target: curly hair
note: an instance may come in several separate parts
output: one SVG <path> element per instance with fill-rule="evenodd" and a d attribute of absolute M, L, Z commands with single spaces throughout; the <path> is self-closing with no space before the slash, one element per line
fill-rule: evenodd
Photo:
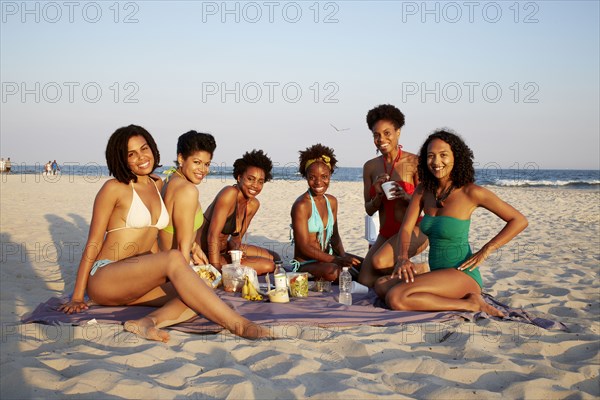
<path fill-rule="evenodd" d="M 298 170 L 303 177 L 306 178 L 307 169 L 306 165 L 309 160 L 320 159 L 324 156 L 328 157 L 331 171 L 332 174 L 336 167 L 337 161 L 333 149 L 319 143 L 309 147 L 302 151 L 299 151 L 300 156 L 299 159 L 299 168 Z"/>
<path fill-rule="evenodd" d="M 438 181 L 431 172 L 428 167 L 427 159 L 428 147 L 431 142 L 435 139 L 439 139 L 449 144 L 454 157 L 454 164 L 450 174 L 450 178 L 454 186 L 459 188 L 475 181 L 475 173 L 473 163 L 473 152 L 459 135 L 449 130 L 441 129 L 431 133 L 422 146 L 419 153 L 418 170 L 419 179 L 425 190 L 435 193 L 438 187 Z"/>
<path fill-rule="evenodd" d="M 392 105 L 388 104 L 382 104 L 370 110 L 367 114 L 366 120 L 369 130 L 372 131 L 374 126 L 378 121 L 382 120 L 386 120 L 391 121 L 395 128 L 395 129 L 399 129 L 403 127 L 405 123 L 405 116 L 399 109 Z"/>
<path fill-rule="evenodd" d="M 200 133 L 194 130 L 191 130 L 179 136 L 177 144 L 177 154 L 181 154 L 184 159 L 186 159 L 191 155 L 199 151 L 204 151 L 209 153 L 212 157 L 217 145 L 213 136 L 207 133 Z M 179 164 L 176 160 L 176 165 L 179 166 Z"/>
<path fill-rule="evenodd" d="M 236 180 L 250 167 L 255 167 L 259 168 L 263 170 L 265 174 L 265 182 L 269 181 L 273 178 L 272 173 L 273 165 L 271 159 L 261 150 L 257 150 L 255 149 L 250 152 L 246 152 L 242 157 L 236 160 L 233 165 L 233 175 Z"/>
<path fill-rule="evenodd" d="M 109 174 L 115 177 L 119 182 L 128 184 L 130 181 L 137 182 L 137 177 L 130 169 L 128 165 L 128 143 L 130 138 L 136 136 L 142 136 L 146 141 L 149 146 L 154 158 L 153 171 L 160 166 L 160 155 L 155 141 L 148 131 L 142 127 L 133 124 L 128 126 L 119 128 L 110 136 L 105 153 Z"/>

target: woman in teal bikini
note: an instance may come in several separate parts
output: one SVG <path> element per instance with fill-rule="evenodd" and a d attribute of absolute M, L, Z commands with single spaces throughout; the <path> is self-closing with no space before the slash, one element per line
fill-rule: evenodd
<path fill-rule="evenodd" d="M 204 213 L 205 221 L 201 229 L 201 246 L 211 265 L 220 270 L 223 264 L 230 263 L 231 259 L 227 251 L 232 250 L 243 250 L 242 264 L 256 270 L 259 275 L 274 271 L 274 262 L 280 259 L 279 255 L 273 251 L 257 246 L 243 243 L 242 239 L 247 231 L 250 223 L 260 207 L 260 203 L 256 197 L 262 190 L 264 183 L 272 179 L 272 163 L 269 157 L 261 150 L 254 150 L 246 153 L 234 162 L 233 169 L 233 175 L 236 180 L 236 184 L 232 186 L 227 186 L 220 191 Z"/>
<path fill-rule="evenodd" d="M 362 260 L 345 252 L 338 230 L 337 219 L 337 199 L 333 196 L 326 193 L 337 162 L 333 150 L 320 144 L 316 144 L 300 152 L 299 171 L 307 181 L 309 188 L 306 193 L 297 198 L 292 207 L 291 214 L 294 237 L 294 258 L 291 263 L 295 271 L 310 272 L 314 277 L 336 282 L 342 267 L 360 266 Z"/>
<path fill-rule="evenodd" d="M 192 309 L 240 336 L 254 338 L 271 336 L 268 329 L 252 323 L 227 306 L 201 279 L 190 267 L 180 251 L 172 250 L 157 253 L 157 232 L 169 224 L 169 215 L 159 193 L 163 182 L 151 173 L 159 166 L 160 158 L 156 143 L 150 134 L 142 127 L 131 125 L 116 130 L 109 139 L 106 151 L 108 171 L 116 178 L 106 181 L 96 196 L 88 238 L 80 261 L 74 290 L 70 300 L 59 308 L 66 313 L 76 313 L 89 308 L 84 296 L 86 292 L 94 304 L 107 306 L 138 305 L 161 307 L 178 297 Z M 149 316 L 139 320 L 125 322 L 125 329 L 152 340 L 165 341 L 169 339 L 168 333 L 159 329 L 159 322 Z"/>
<path fill-rule="evenodd" d="M 474 183 L 473 153 L 460 137 L 448 131 L 440 130 L 430 135 L 421 148 L 418 167 L 420 183 L 413 195 L 400 231 L 399 255 L 391 276 L 379 278 L 374 288 L 390 308 L 398 310 L 431 311 L 457 310 L 472 311 L 483 311 L 495 316 L 503 316 L 502 312 L 487 304 L 481 295 L 482 282 L 478 267 L 483 261 L 527 227 L 527 220 L 521 213 L 488 190 Z M 471 214 L 479 206 L 490 211 L 506 222 L 504 228 L 478 251 L 472 254 L 468 240 Z M 417 275 L 414 264 L 410 261 L 408 251 L 411 234 L 423 209 L 425 215 L 419 227 L 428 237 L 430 246 L 429 261 L 431 272 Z"/>

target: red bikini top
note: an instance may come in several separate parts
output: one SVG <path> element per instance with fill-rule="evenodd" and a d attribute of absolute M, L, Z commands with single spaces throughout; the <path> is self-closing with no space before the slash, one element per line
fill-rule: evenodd
<path fill-rule="evenodd" d="M 395 182 L 409 195 L 411 195 L 414 193 L 415 187 L 412 183 L 405 182 L 401 180 Z M 382 159 L 384 166 L 384 172 L 389 176 L 391 176 L 394 170 L 395 163 L 400 159 L 402 152 L 402 147 L 400 144 L 398 153 L 391 166 L 389 174 L 386 167 L 385 160 L 382 154 Z M 375 190 L 374 185 L 372 184 L 369 192 L 371 197 L 374 197 L 376 193 Z M 391 201 L 384 197 L 383 201 Z"/>

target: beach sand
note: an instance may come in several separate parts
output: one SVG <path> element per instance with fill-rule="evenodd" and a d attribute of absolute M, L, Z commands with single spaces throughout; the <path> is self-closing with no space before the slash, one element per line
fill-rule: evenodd
<path fill-rule="evenodd" d="M 364 326 L 326 329 L 309 326 L 288 326 L 285 340 L 252 342 L 227 334 L 199 335 L 170 331 L 171 341 L 167 344 L 146 341 L 123 332 L 121 325 L 98 324 L 81 327 L 20 324 L 20 318 L 50 297 L 72 292 L 81 250 L 87 236 L 94 198 L 105 179 L 59 176 L 10 175 L 0 177 L 1 280 L 1 398 L 200 398 L 459 398 L 463 399 L 528 398 L 534 399 L 593 398 L 600 396 L 599 384 L 600 216 L 600 195 L 599 191 L 552 188 L 491 188 L 528 217 L 530 227 L 481 267 L 486 291 L 503 303 L 526 309 L 531 314 L 565 323 L 570 331 L 548 331 L 526 324 L 485 319 L 474 323 L 418 324 L 383 328 Z M 288 260 L 293 254 L 289 242 L 290 206 L 306 188 L 305 182 L 278 181 L 267 183 L 260 197 L 261 207 L 250 228 L 249 242 L 273 248 Z M 339 198 L 339 228 L 347 251 L 361 255 L 366 253 L 362 183 L 332 182 L 329 192 Z M 476 210 L 471 227 L 471 240 L 475 250 L 500 230 L 503 222 L 487 211 Z M 220 189 L 234 180 L 209 179 L 199 186 L 204 209 Z"/>

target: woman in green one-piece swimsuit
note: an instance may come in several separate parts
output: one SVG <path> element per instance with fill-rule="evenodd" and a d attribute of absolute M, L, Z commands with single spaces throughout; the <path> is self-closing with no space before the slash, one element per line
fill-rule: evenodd
<path fill-rule="evenodd" d="M 379 278 L 374 288 L 390 308 L 398 310 L 431 311 L 455 310 L 474 311 L 483 311 L 495 316 L 503 316 L 503 313 L 486 303 L 481 294 L 482 282 L 478 266 L 496 250 L 508 242 L 528 226 L 527 220 L 520 212 L 488 190 L 474 183 L 473 153 L 459 136 L 442 129 L 430 135 L 420 149 L 418 171 L 420 182 L 414 193 L 400 230 L 399 256 L 391 276 Z M 478 251 L 472 254 L 468 240 L 470 221 L 473 211 L 480 206 L 490 211 L 506 222 L 504 228 Z M 425 214 L 419 228 L 428 236 L 430 245 L 429 258 L 431 273 L 416 275 L 414 265 L 408 257 L 410 236 L 422 210 Z"/>

